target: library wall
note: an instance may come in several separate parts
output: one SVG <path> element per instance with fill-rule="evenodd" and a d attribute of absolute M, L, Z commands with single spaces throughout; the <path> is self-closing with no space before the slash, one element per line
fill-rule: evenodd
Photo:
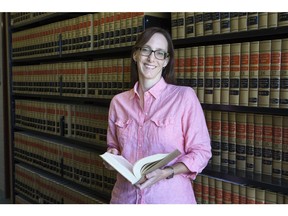
<path fill-rule="evenodd" d="M 213 156 L 204 171 L 192 182 L 198 203 L 288 203 L 288 118 L 287 114 L 288 102 L 288 58 L 288 13 L 203 13 L 183 12 L 159 14 L 135 13 L 114 13 L 77 14 L 53 13 L 11 13 L 11 32 L 12 64 L 10 71 L 12 78 L 12 89 L 13 111 L 15 187 L 13 195 L 15 203 L 107 203 L 117 174 L 104 168 L 99 155 L 106 150 L 106 140 L 108 109 L 111 98 L 116 94 L 131 88 L 130 59 L 131 46 L 135 43 L 138 35 L 150 24 L 167 28 L 171 33 L 175 49 L 175 74 L 178 85 L 190 86 L 196 93 L 203 107 L 210 135 Z M 36 25 L 40 19 L 42 25 Z"/>

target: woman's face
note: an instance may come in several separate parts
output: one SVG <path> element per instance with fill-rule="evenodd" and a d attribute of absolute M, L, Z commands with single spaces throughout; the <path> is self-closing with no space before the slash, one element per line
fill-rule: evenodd
<path fill-rule="evenodd" d="M 155 53 L 153 52 L 148 56 L 146 56 L 142 55 L 140 49 L 134 53 L 133 58 L 136 63 L 137 61 L 137 67 L 139 76 L 139 80 L 155 81 L 156 82 L 160 80 L 162 73 L 162 69 L 167 65 L 169 61 L 169 57 L 163 60 L 160 60 L 155 57 Z M 158 50 L 162 51 L 166 53 L 168 52 L 168 43 L 166 39 L 163 35 L 159 33 L 155 33 L 150 39 L 142 48 L 148 48 L 154 51 Z"/>

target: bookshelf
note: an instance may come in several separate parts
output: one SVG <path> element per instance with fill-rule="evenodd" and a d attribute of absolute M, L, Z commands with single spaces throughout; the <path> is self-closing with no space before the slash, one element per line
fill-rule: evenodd
<path fill-rule="evenodd" d="M 81 194 L 91 188 L 92 180 L 94 181 L 92 188 L 92 199 L 100 200 L 99 203 L 104 202 L 108 202 L 111 188 L 115 179 L 114 173 L 105 173 L 103 168 L 91 168 L 102 174 L 92 179 L 92 172 L 89 174 L 79 174 L 79 164 L 75 163 L 71 160 L 67 162 L 67 158 L 63 157 L 63 152 L 73 149 L 75 150 L 84 148 L 86 152 L 96 152 L 99 154 L 106 150 L 106 146 L 99 140 L 92 142 L 89 136 L 91 128 L 91 122 L 83 126 L 83 130 L 79 128 L 76 129 L 77 122 L 81 122 L 85 119 L 85 115 L 78 119 L 72 113 L 79 107 L 80 112 L 88 114 L 87 108 L 95 108 L 104 109 L 109 107 L 110 102 L 112 95 L 129 87 L 129 77 L 124 88 L 124 78 L 117 78 L 116 86 L 113 87 L 112 77 L 105 77 L 106 84 L 100 85 L 97 76 L 93 77 L 94 72 L 89 73 L 89 69 L 93 68 L 92 71 L 96 71 L 105 65 L 104 60 L 108 59 L 111 65 L 116 58 L 120 62 L 122 74 L 127 67 L 124 62 L 129 58 L 132 45 L 132 43 L 115 45 L 113 41 L 113 47 L 109 46 L 105 47 L 105 25 L 101 27 L 101 21 L 99 24 L 103 31 L 90 38 L 93 44 L 92 48 L 66 51 L 61 48 L 66 44 L 62 44 L 62 36 L 46 40 L 54 42 L 49 45 L 54 44 L 53 53 L 46 55 L 35 55 L 18 58 L 11 58 L 11 75 L 16 71 L 14 78 L 19 75 L 19 79 L 14 81 L 14 89 L 11 93 L 13 123 L 12 128 L 13 133 L 23 133 L 32 137 L 40 137 L 44 140 L 52 139 L 61 146 L 66 146 L 66 149 L 58 150 L 59 155 L 57 155 L 58 165 L 54 164 L 51 169 L 45 167 L 45 160 L 39 151 L 33 147 L 26 149 L 21 144 L 13 151 L 14 163 L 13 167 L 21 171 L 21 169 L 29 169 L 32 173 L 37 173 L 46 178 L 57 179 L 64 182 L 63 186 L 70 183 L 72 188 L 80 188 Z M 176 50 L 183 53 L 183 49 L 192 48 L 196 48 L 203 51 L 203 71 L 205 71 L 205 50 L 213 49 L 214 53 L 221 45 L 222 51 L 225 44 L 229 49 L 229 56 L 232 43 L 251 47 L 252 43 L 258 44 L 262 41 L 269 40 L 281 40 L 287 38 L 288 28 L 288 24 L 285 20 L 285 13 L 277 16 L 277 13 L 266 14 L 266 17 L 271 17 L 270 21 L 266 18 L 267 25 L 262 23 L 259 27 L 255 27 L 255 13 L 234 13 L 230 15 L 226 13 L 221 16 L 217 13 L 205 15 L 205 19 L 201 18 L 202 13 L 197 13 L 197 19 L 193 17 L 193 13 L 165 13 L 165 18 L 154 17 L 150 15 L 145 16 L 141 27 L 137 29 L 147 28 L 151 25 L 155 25 L 163 27 L 169 30 L 174 36 L 173 43 Z M 220 163 L 215 165 L 212 160 L 202 173 L 199 178 L 192 183 L 198 187 L 205 188 L 206 194 L 217 188 L 214 181 L 221 181 L 221 186 L 230 187 L 230 191 L 238 185 L 238 194 L 245 190 L 244 196 L 246 201 L 250 195 L 254 193 L 254 200 L 250 201 L 251 203 L 256 202 L 255 197 L 256 190 L 278 193 L 279 197 L 288 195 L 287 179 L 271 173 L 271 175 L 244 168 L 240 169 L 236 168 L 237 156 L 237 146 L 239 144 L 236 138 L 229 142 L 229 145 L 233 144 L 234 151 L 230 159 L 231 163 L 228 163 L 228 159 L 229 150 L 227 146 L 227 155 L 222 156 L 225 160 L 227 156 L 227 163 L 223 165 L 220 158 L 214 159 Z M 288 113 L 287 108 L 278 106 L 278 107 L 244 105 L 238 105 L 221 102 L 217 103 L 209 102 L 205 101 L 205 73 L 203 79 L 202 93 L 203 99 L 201 103 L 205 113 L 208 127 L 211 133 L 212 142 L 225 143 L 225 140 L 213 140 L 214 132 L 212 127 L 213 121 L 212 116 L 217 112 L 227 116 L 227 120 L 229 124 L 228 117 L 231 116 L 231 119 L 236 119 L 238 114 L 258 116 L 270 116 L 287 117 Z M 48 123 L 34 120 L 29 121 L 29 118 L 33 119 L 31 115 L 31 111 L 16 113 L 15 106 L 17 101 L 24 101 L 23 107 L 29 106 L 29 103 L 34 101 L 38 103 L 34 109 L 37 110 L 43 107 L 51 107 L 51 104 L 65 104 L 66 108 L 54 108 L 64 112 L 67 111 L 67 115 L 62 115 L 52 116 L 57 132 L 58 133 L 47 133 Z M 10 27 L 11 41 L 13 34 L 58 22 L 67 25 L 68 20 L 74 20 L 78 17 L 90 15 L 87 13 L 52 13 L 45 16 L 41 15 L 37 18 L 31 21 L 27 20 Z M 57 73 L 57 79 L 45 81 L 34 77 L 30 77 L 23 68 L 30 65 L 30 71 L 60 71 L 67 66 L 61 65 L 70 64 L 76 64 L 71 69 L 78 69 L 76 61 L 83 66 L 79 66 L 84 72 L 82 77 L 77 75 L 71 78 L 66 77 L 65 73 Z M 191 59 L 182 65 L 178 64 L 176 70 L 183 72 L 176 74 L 178 84 L 196 87 L 199 77 L 192 77 L 193 68 Z M 20 189 L 26 186 L 20 185 L 26 181 L 22 179 L 22 183 L 16 180 L 17 188 L 13 193 L 14 202 L 22 202 L 26 201 L 34 203 L 43 202 L 40 195 L 31 194 L 28 196 L 22 193 Z M 208 203 L 207 198 L 201 189 L 195 187 L 195 194 L 198 198 L 198 203 Z M 69 92 L 62 91 L 70 88 L 69 83 L 74 83 L 81 93 Z M 237 124 L 236 120 L 231 127 L 231 136 L 237 136 Z M 63 199 L 59 199 L 59 195 L 55 194 L 54 202 L 66 203 Z M 208 177 L 211 182 L 210 191 L 206 192 Z M 37 166 L 33 164 L 33 160 L 37 161 L 41 158 L 43 165 L 39 162 Z M 86 179 L 90 179 L 90 183 L 81 182 L 79 179 Z M 184 72 L 187 70 L 179 67 L 192 67 L 188 69 L 189 74 Z M 286 154 L 281 148 L 281 154 L 283 154 L 283 161 Z M 230 60 L 227 69 L 230 72 L 231 67 Z M 44 120 L 40 113 L 36 118 Z M 20 75 L 24 76 L 25 82 L 21 81 Z M 55 82 L 52 86 L 47 87 L 48 83 Z M 35 174 L 32 174 L 26 178 L 34 178 Z M 275 21 L 281 21 L 281 26 L 276 24 Z M 52 172 L 57 166 L 58 173 Z M 106 75 L 101 70 L 100 77 Z M 254 144 L 252 159 L 254 164 Z M 14 122 L 23 122 L 24 124 L 14 124 Z M 231 22 L 228 30 L 227 27 L 227 22 Z M 261 23 L 265 14 L 261 14 Z M 185 34 L 185 28 L 188 28 L 188 34 Z M 69 167 L 66 163 L 71 163 L 74 165 Z M 233 28 L 236 24 L 237 22 L 239 28 Z M 201 178 L 206 180 L 200 184 Z M 37 191 L 45 195 L 45 191 Z M 43 85 L 33 85 L 38 82 Z M 224 203 L 218 197 L 219 203 Z M 120 35 L 115 34 L 114 37 L 119 36 L 121 41 Z M 110 39 L 111 33 L 106 37 Z M 224 201 L 228 203 L 227 196 Z M 73 154 L 76 158 L 80 155 Z M 199 196 L 204 196 L 204 198 L 199 199 Z M 217 201 L 217 196 L 212 202 Z M 133 27 L 131 33 L 133 39 Z M 65 37 L 70 38 L 69 33 Z M 34 44 L 34 46 L 39 48 L 40 46 Z M 206 89 L 213 92 L 213 88 L 210 89 Z M 262 138 L 265 132 L 261 132 Z M 220 154 L 222 149 L 218 147 Z M 232 185 L 226 185 L 227 181 Z M 229 98 L 229 87 L 227 92 Z M 246 142 L 244 146 L 248 149 Z M 115 23 L 114 28 L 119 24 Z M 223 65 L 220 65 L 220 72 Z M 265 202 L 263 199 L 258 202 Z M 193 29 L 197 32 L 193 34 Z M 180 57 L 176 55 L 178 61 Z M 48 67 L 43 69 L 43 65 Z M 71 169 L 76 171 L 71 173 Z M 239 201 L 239 197 L 234 199 Z M 51 199 L 44 202 L 50 202 L 52 198 Z M 222 119 L 219 120 L 223 124 Z M 131 39 L 126 39 L 130 42 Z M 242 186 L 239 190 L 239 185 Z M 227 141 L 229 137 L 227 134 Z M 200 90 L 195 88 L 196 91 Z"/>

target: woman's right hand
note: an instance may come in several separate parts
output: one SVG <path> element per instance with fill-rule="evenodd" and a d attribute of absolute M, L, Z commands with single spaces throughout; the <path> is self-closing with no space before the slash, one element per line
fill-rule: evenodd
<path fill-rule="evenodd" d="M 119 151 L 118 150 L 114 148 L 111 148 L 106 151 L 112 154 L 118 155 L 119 153 Z M 106 169 L 113 170 L 115 170 L 113 167 L 106 162 L 104 161 L 103 163 Z"/>

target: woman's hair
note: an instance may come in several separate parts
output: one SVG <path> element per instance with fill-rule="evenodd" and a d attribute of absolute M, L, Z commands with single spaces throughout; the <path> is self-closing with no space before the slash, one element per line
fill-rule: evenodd
<path fill-rule="evenodd" d="M 163 35 L 166 39 L 168 43 L 169 62 L 168 63 L 166 67 L 162 69 L 162 75 L 166 82 L 169 83 L 173 84 L 175 82 L 174 77 L 174 49 L 171 37 L 169 33 L 165 30 L 161 28 L 157 27 L 150 27 L 145 30 L 145 31 L 141 33 L 132 49 L 131 56 L 131 64 L 132 82 L 133 86 L 139 79 L 138 74 L 138 70 L 137 65 L 133 59 L 133 55 L 138 49 L 146 44 L 155 33 L 159 33 Z"/>

